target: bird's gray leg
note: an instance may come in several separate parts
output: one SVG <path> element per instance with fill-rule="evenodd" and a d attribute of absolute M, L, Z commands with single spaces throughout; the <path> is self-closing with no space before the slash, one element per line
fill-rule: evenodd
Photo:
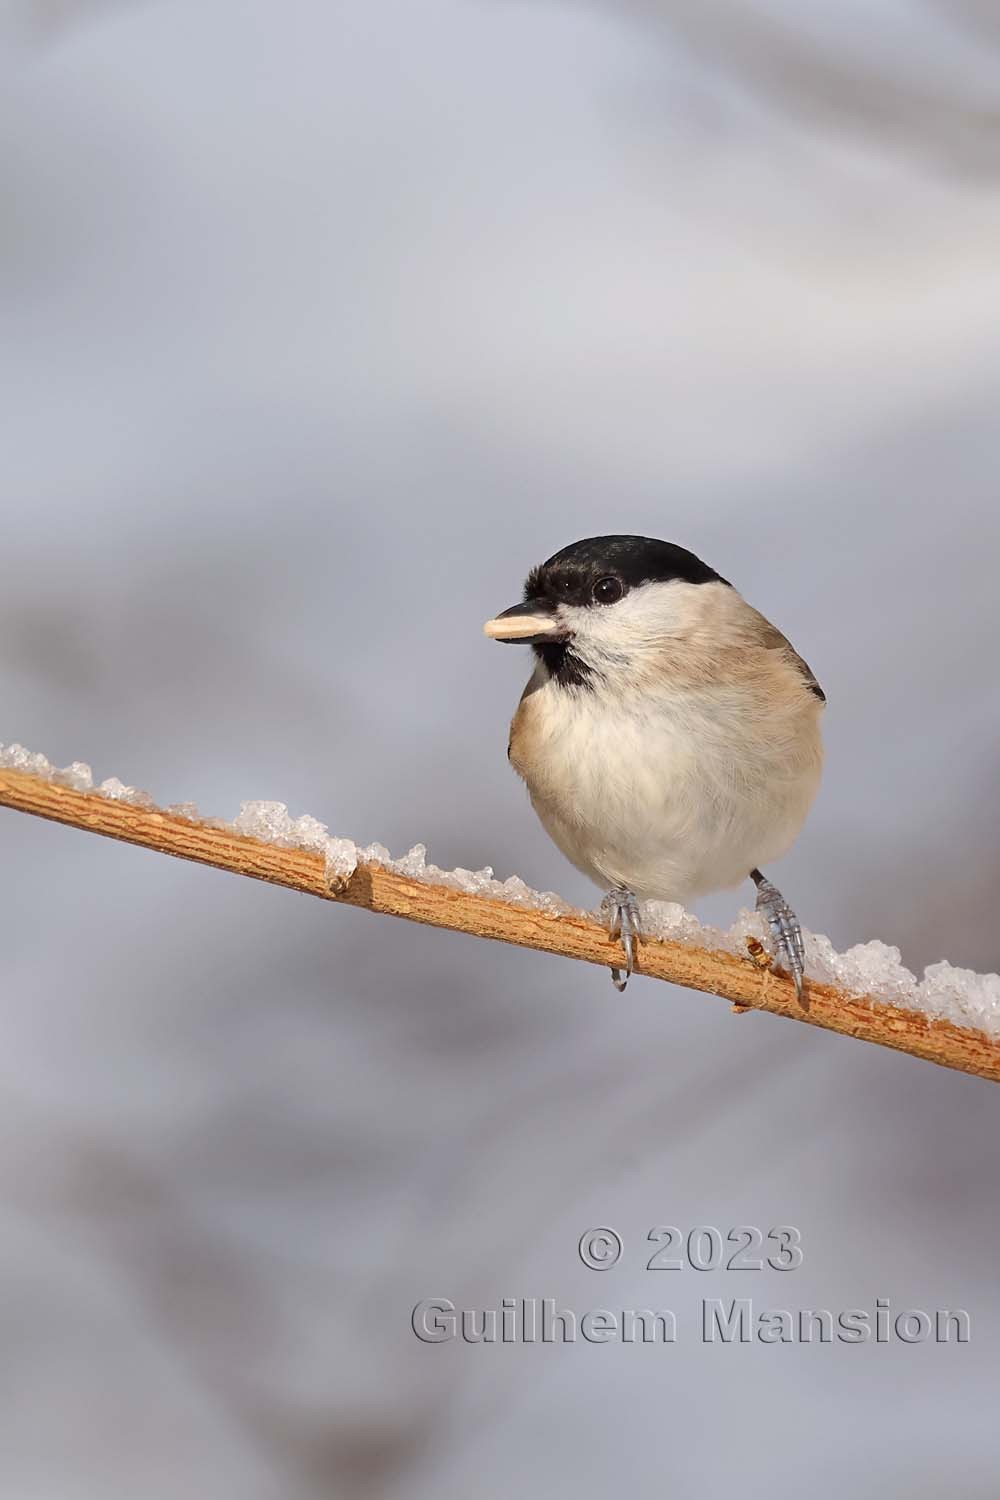
<path fill-rule="evenodd" d="M 757 888 L 756 909 L 764 915 L 770 927 L 778 960 L 783 962 L 793 979 L 799 1001 L 804 1000 L 804 944 L 801 926 L 799 920 L 778 889 L 756 868 L 749 873 Z"/>
<path fill-rule="evenodd" d="M 607 894 L 602 903 L 602 910 L 607 917 L 610 937 L 621 939 L 625 957 L 625 975 L 617 968 L 610 969 L 613 982 L 619 992 L 624 991 L 634 969 L 634 943 L 642 935 L 637 898 L 627 887 L 616 887 Z"/>

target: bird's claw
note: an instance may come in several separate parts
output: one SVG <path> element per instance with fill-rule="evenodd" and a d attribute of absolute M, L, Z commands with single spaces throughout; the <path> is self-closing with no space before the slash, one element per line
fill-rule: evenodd
<path fill-rule="evenodd" d="M 620 968 L 611 967 L 611 977 L 616 989 L 620 992 L 624 991 L 634 970 L 634 945 L 641 935 L 641 927 L 637 897 L 629 890 L 622 887 L 610 890 L 601 906 L 608 919 L 609 934 L 612 939 L 620 938 L 625 956 L 625 972 L 623 977 Z"/>
<path fill-rule="evenodd" d="M 778 889 L 757 871 L 752 876 L 757 886 L 756 908 L 767 920 L 773 939 L 777 958 L 788 970 L 793 980 L 799 1001 L 805 1003 L 805 954 L 802 930 L 798 918 Z"/>

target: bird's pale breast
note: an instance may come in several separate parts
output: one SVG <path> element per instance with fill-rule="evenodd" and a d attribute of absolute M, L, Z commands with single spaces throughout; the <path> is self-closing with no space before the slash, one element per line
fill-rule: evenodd
<path fill-rule="evenodd" d="M 798 834 L 817 790 L 822 762 L 819 698 L 809 688 L 793 658 L 773 650 L 730 659 L 725 674 L 689 673 L 687 681 L 668 674 L 626 687 L 566 688 L 539 669 L 529 684 L 511 727 L 510 759 L 528 786 L 533 806 L 550 836 L 570 861 L 601 886 L 626 885 L 641 898 L 686 902 L 709 891 L 737 885 L 752 869 L 784 854 Z"/>

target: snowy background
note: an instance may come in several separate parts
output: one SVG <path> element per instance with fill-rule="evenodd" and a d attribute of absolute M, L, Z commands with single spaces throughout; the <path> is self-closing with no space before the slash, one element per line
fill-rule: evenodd
<path fill-rule="evenodd" d="M 803 18 L 800 7 L 685 0 L 608 5 L 517 0 L 15 4 L 0 11 L 0 284 L 4 389 L 0 736 L 231 818 L 243 798 L 279 798 L 361 841 L 426 842 L 439 865 L 493 866 L 583 903 L 595 898 L 542 835 L 504 758 L 506 726 L 529 662 L 482 639 L 481 621 L 516 598 L 526 569 L 575 537 L 607 530 L 664 535 L 701 553 L 788 633 L 828 691 L 828 777 L 804 837 L 774 874 L 807 923 L 843 946 L 875 936 L 900 945 L 911 968 L 938 959 L 997 969 L 999 698 L 996 674 L 1000 324 L 1000 34 L 988 4 L 851 3 Z M 349 912 L 5 812 L 0 927 L 1 1494 L 11 1500 L 202 1494 L 221 1500 L 639 1493 L 934 1497 L 995 1494 L 999 1090 L 991 1085 L 643 980 L 619 998 L 601 971 Z M 968 1307 L 971 1345 L 787 1347 L 424 1347 L 409 1329 L 413 1303 L 437 1295 L 475 1309 L 509 1296 L 553 1296 L 572 1308 L 671 1305 L 688 1328 L 702 1296 L 751 1296 L 762 1306 Z M 806 1264 L 791 1276 L 645 1272 L 650 1226 L 779 1222 L 802 1229 Z M 600 1276 L 576 1259 L 581 1231 L 613 1224 L 627 1243 L 621 1266 Z M 706 903 L 700 914 L 728 924 L 750 890 Z"/>

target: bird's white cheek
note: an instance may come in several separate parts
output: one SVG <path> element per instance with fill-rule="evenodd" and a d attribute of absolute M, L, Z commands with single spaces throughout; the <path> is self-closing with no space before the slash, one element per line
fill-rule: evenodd
<path fill-rule="evenodd" d="M 647 583 L 634 588 L 615 604 L 568 608 L 564 611 L 567 623 L 572 629 L 576 652 L 596 670 L 613 670 L 642 663 L 651 653 L 656 654 L 665 643 L 685 638 L 728 601 L 721 591 L 733 592 L 724 585 L 692 585 L 674 580 L 669 583 Z"/>

